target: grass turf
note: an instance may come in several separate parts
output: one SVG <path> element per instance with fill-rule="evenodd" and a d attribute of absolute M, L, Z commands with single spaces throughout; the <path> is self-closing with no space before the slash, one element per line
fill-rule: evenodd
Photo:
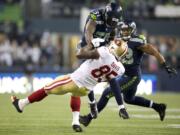
<path fill-rule="evenodd" d="M 90 125 L 90 126 L 86 128 L 82 126 L 85 131 L 81 134 L 88 135 L 180 135 L 180 105 L 179 101 L 180 97 L 180 94 L 174 93 L 159 93 L 155 95 L 149 96 L 147 97 L 159 102 L 163 102 L 167 103 L 168 107 L 167 112 L 167 116 L 164 122 L 161 122 L 156 112 L 150 109 L 128 105 L 127 108 L 131 118 L 132 119 L 126 120 L 119 118 L 117 106 L 115 100 L 111 99 L 106 109 L 99 115 L 98 119 L 94 120 Z M 51 96 L 47 97 L 44 101 L 30 105 L 26 108 L 22 114 L 17 113 L 10 101 L 10 95 L 6 94 L 2 94 L 0 97 L 0 135 L 55 135 L 68 135 L 77 134 L 72 130 L 71 125 L 72 116 L 70 106 L 69 108 L 70 95 L 60 96 Z M 81 113 L 85 114 L 89 111 L 87 97 L 82 97 L 82 104 Z M 25 97 L 25 95 L 18 95 L 18 97 Z"/>

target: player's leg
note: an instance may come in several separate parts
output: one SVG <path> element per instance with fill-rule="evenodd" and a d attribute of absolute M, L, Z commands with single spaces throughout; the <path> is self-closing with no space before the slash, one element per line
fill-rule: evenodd
<path fill-rule="evenodd" d="M 47 95 L 47 94 L 44 89 L 45 88 L 42 88 L 34 92 L 30 95 L 27 97 L 23 99 L 19 99 L 15 96 L 11 96 L 11 100 L 16 109 L 19 113 L 22 113 L 24 109 L 24 107 L 31 103 L 40 101 L 46 97 Z"/>
<path fill-rule="evenodd" d="M 135 96 L 137 89 L 138 83 L 139 85 L 140 78 L 138 77 L 133 77 L 135 78 L 134 81 L 131 82 L 133 83 L 128 83 L 131 85 L 127 86 L 126 90 L 123 91 L 124 99 L 125 102 L 132 105 L 136 105 L 144 107 L 152 108 L 159 113 L 160 119 L 163 120 L 165 116 L 166 105 L 164 104 L 160 104 L 153 101 L 140 96 Z M 132 80 L 134 80 L 132 79 L 127 82 L 130 82 Z"/>
<path fill-rule="evenodd" d="M 18 112 L 22 112 L 25 106 L 26 106 L 35 102 L 38 102 L 42 100 L 49 94 L 65 94 L 69 92 L 72 87 L 76 87 L 78 88 L 74 83 L 69 76 L 62 76 L 64 77 L 59 77 L 53 81 L 53 82 L 38 90 L 34 92 L 25 98 L 23 99 L 17 99 L 16 96 L 11 96 L 11 99 L 13 104 L 17 110 Z"/>
<path fill-rule="evenodd" d="M 80 89 L 72 89 L 71 93 L 72 93 L 71 99 L 70 101 L 70 105 L 72 112 L 73 119 L 72 120 L 72 127 L 75 132 L 81 132 L 83 131 L 81 127 L 80 128 L 79 118 L 79 114 L 80 110 L 81 102 L 80 96 L 84 96 L 87 95 L 88 92 L 87 89 L 83 88 L 78 88 Z"/>
<path fill-rule="evenodd" d="M 105 89 L 99 100 L 97 104 L 98 113 L 100 113 L 106 106 L 109 100 L 112 96 L 109 95 L 112 95 L 112 92 L 109 87 Z M 84 126 L 88 126 L 92 120 L 93 118 L 92 114 L 90 112 L 89 114 L 82 116 L 80 116 L 80 120 L 79 118 L 80 123 L 84 125 Z"/>
<path fill-rule="evenodd" d="M 149 100 L 143 97 L 137 96 L 133 96 L 135 97 L 129 98 L 125 97 L 124 99 L 126 103 L 133 105 L 136 105 L 144 107 L 153 108 L 157 113 L 158 111 L 159 117 L 160 115 L 160 120 L 163 121 L 165 116 L 166 106 L 166 104 L 162 103 L 157 103 L 151 100 Z"/>
<path fill-rule="evenodd" d="M 72 127 L 75 132 L 82 132 L 82 128 L 80 127 L 79 118 L 80 108 L 81 104 L 81 100 L 79 96 L 71 96 L 70 105 L 72 112 L 73 119 L 72 120 Z"/>
<path fill-rule="evenodd" d="M 99 113 L 105 108 L 110 98 L 114 96 L 113 92 L 111 91 L 110 87 L 107 87 L 103 92 L 97 104 L 97 108 Z M 88 126 L 92 120 L 93 118 L 90 112 L 88 115 L 80 116 L 80 123 L 84 125 L 84 126 Z M 122 76 L 122 77 L 117 78 L 117 80 L 120 86 L 124 84 L 126 84 L 127 80 L 126 78 L 127 78 L 126 76 Z"/>

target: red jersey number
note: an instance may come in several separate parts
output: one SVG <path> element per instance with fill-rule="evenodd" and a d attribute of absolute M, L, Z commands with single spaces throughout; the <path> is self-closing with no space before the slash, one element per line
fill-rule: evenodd
<path fill-rule="evenodd" d="M 113 77 L 114 77 L 118 75 L 115 71 L 111 70 L 111 68 L 107 65 L 103 65 L 105 66 L 102 66 L 99 68 L 92 70 L 91 73 L 93 77 L 98 79 L 98 82 L 101 82 L 102 80 L 102 78 L 100 77 L 105 76 L 106 79 L 109 80 Z"/>

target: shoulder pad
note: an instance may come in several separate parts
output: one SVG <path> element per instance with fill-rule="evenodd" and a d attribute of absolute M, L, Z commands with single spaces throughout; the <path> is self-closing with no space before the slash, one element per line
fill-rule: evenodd
<path fill-rule="evenodd" d="M 144 40 L 146 40 L 146 37 L 145 36 L 141 34 L 142 35 L 137 36 L 140 38 Z"/>
<path fill-rule="evenodd" d="M 142 43 L 140 44 L 146 44 L 147 43 L 146 38 L 144 35 L 135 35 L 137 36 L 133 36 L 130 40 L 130 41 Z"/>
<path fill-rule="evenodd" d="M 90 13 L 90 18 L 95 21 L 97 20 L 100 15 L 100 14 L 99 10 L 95 9 L 97 10 L 92 10 Z"/>

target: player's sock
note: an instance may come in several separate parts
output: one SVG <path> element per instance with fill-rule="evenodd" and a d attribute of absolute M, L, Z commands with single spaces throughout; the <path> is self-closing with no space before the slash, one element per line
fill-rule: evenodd
<path fill-rule="evenodd" d="M 72 112 L 73 118 L 72 125 L 80 125 L 79 120 L 79 111 L 74 111 Z"/>
<path fill-rule="evenodd" d="M 31 103 L 40 101 L 46 97 L 47 95 L 43 87 L 42 89 L 40 89 L 34 92 L 29 96 L 28 97 L 29 102 Z"/>
<path fill-rule="evenodd" d="M 23 111 L 24 107 L 30 103 L 28 99 L 29 98 L 24 98 L 26 99 L 20 99 L 18 103 L 20 110 Z"/>
<path fill-rule="evenodd" d="M 28 97 L 23 99 L 19 99 L 18 104 L 20 110 L 23 111 L 24 107 L 29 104 L 34 102 L 39 101 L 46 97 L 47 95 L 44 90 L 43 88 L 34 92 L 29 96 Z"/>
<path fill-rule="evenodd" d="M 71 96 L 70 106 L 71 106 L 73 118 L 72 125 L 80 125 L 79 120 L 79 115 L 81 102 L 80 97 Z"/>

